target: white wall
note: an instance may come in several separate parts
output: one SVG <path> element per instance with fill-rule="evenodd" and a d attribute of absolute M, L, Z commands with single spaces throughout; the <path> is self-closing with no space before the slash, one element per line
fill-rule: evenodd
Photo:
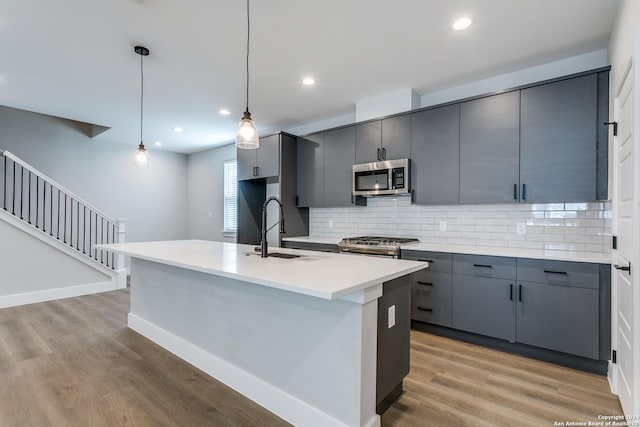
<path fill-rule="evenodd" d="M 183 239 L 187 237 L 187 155 L 151 150 L 151 166 L 146 169 L 138 169 L 133 166 L 133 155 L 138 142 L 134 134 L 130 144 L 107 143 L 91 140 L 70 121 L 45 115 L 0 106 L 0 150 L 8 150 L 107 214 L 115 218 L 127 218 L 127 241 Z"/>
<path fill-rule="evenodd" d="M 201 152 L 188 155 L 188 238 L 234 242 L 236 237 L 223 235 L 224 219 L 224 191 L 223 187 L 224 179 L 224 164 L 226 160 L 236 159 L 236 148 L 233 143 L 224 146 Z"/>

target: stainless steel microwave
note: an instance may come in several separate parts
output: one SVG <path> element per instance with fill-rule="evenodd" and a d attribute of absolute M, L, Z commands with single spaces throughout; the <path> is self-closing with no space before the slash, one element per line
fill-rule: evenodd
<path fill-rule="evenodd" d="M 393 160 L 353 165 L 352 182 L 352 195 L 357 196 L 399 195 L 410 194 L 410 159 L 400 159 L 398 160 Z"/>

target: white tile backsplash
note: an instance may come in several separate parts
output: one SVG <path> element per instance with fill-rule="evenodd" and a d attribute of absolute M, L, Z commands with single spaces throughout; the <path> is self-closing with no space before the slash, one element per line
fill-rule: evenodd
<path fill-rule="evenodd" d="M 411 204 L 409 197 L 389 198 L 369 198 L 367 207 L 328 208 L 309 208 L 310 235 L 320 237 L 345 237 L 361 235 L 378 235 L 400 237 L 416 237 L 424 242 L 490 246 L 500 246 L 518 248 L 567 250 L 582 252 L 610 253 L 611 220 L 611 202 L 528 204 L 454 205 L 423 206 Z M 526 235 L 516 234 L 517 223 L 526 223 Z M 440 231 L 440 221 L 446 221 L 447 231 Z M 328 227 L 331 220 L 333 227 Z"/>

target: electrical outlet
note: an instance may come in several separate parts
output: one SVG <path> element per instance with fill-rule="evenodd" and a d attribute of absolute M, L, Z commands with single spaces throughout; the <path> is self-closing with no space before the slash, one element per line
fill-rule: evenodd
<path fill-rule="evenodd" d="M 439 231 L 445 232 L 446 230 L 447 232 L 447 222 L 445 221 L 440 221 L 439 224 Z"/>
<path fill-rule="evenodd" d="M 213 215 L 212 211 L 208 211 L 207 214 L 207 218 L 212 218 L 213 216 Z"/>
<path fill-rule="evenodd" d="M 388 307 L 388 327 L 389 329 L 396 325 L 396 318 L 395 316 L 396 312 L 396 307 L 397 306 L 393 305 Z"/>
<path fill-rule="evenodd" d="M 516 231 L 518 235 L 525 235 L 526 233 L 526 223 L 517 223 L 517 229 Z"/>
<path fill-rule="evenodd" d="M 328 228 L 332 229 L 334 224 L 333 225 L 333 220 L 329 220 L 328 223 Z"/>

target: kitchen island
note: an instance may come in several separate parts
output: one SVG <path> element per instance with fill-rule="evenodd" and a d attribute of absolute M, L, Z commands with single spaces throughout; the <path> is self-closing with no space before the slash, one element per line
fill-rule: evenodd
<path fill-rule="evenodd" d="M 298 256 L 290 259 L 274 257 L 261 258 L 253 246 L 207 241 L 180 241 L 131 243 L 98 246 L 103 249 L 131 257 L 131 306 L 128 321 L 129 327 L 295 425 L 307 426 L 379 426 L 380 419 L 376 412 L 376 356 L 377 300 L 382 294 L 382 283 L 425 268 L 428 264 L 420 262 L 284 249 L 276 249 L 279 253 Z"/>

